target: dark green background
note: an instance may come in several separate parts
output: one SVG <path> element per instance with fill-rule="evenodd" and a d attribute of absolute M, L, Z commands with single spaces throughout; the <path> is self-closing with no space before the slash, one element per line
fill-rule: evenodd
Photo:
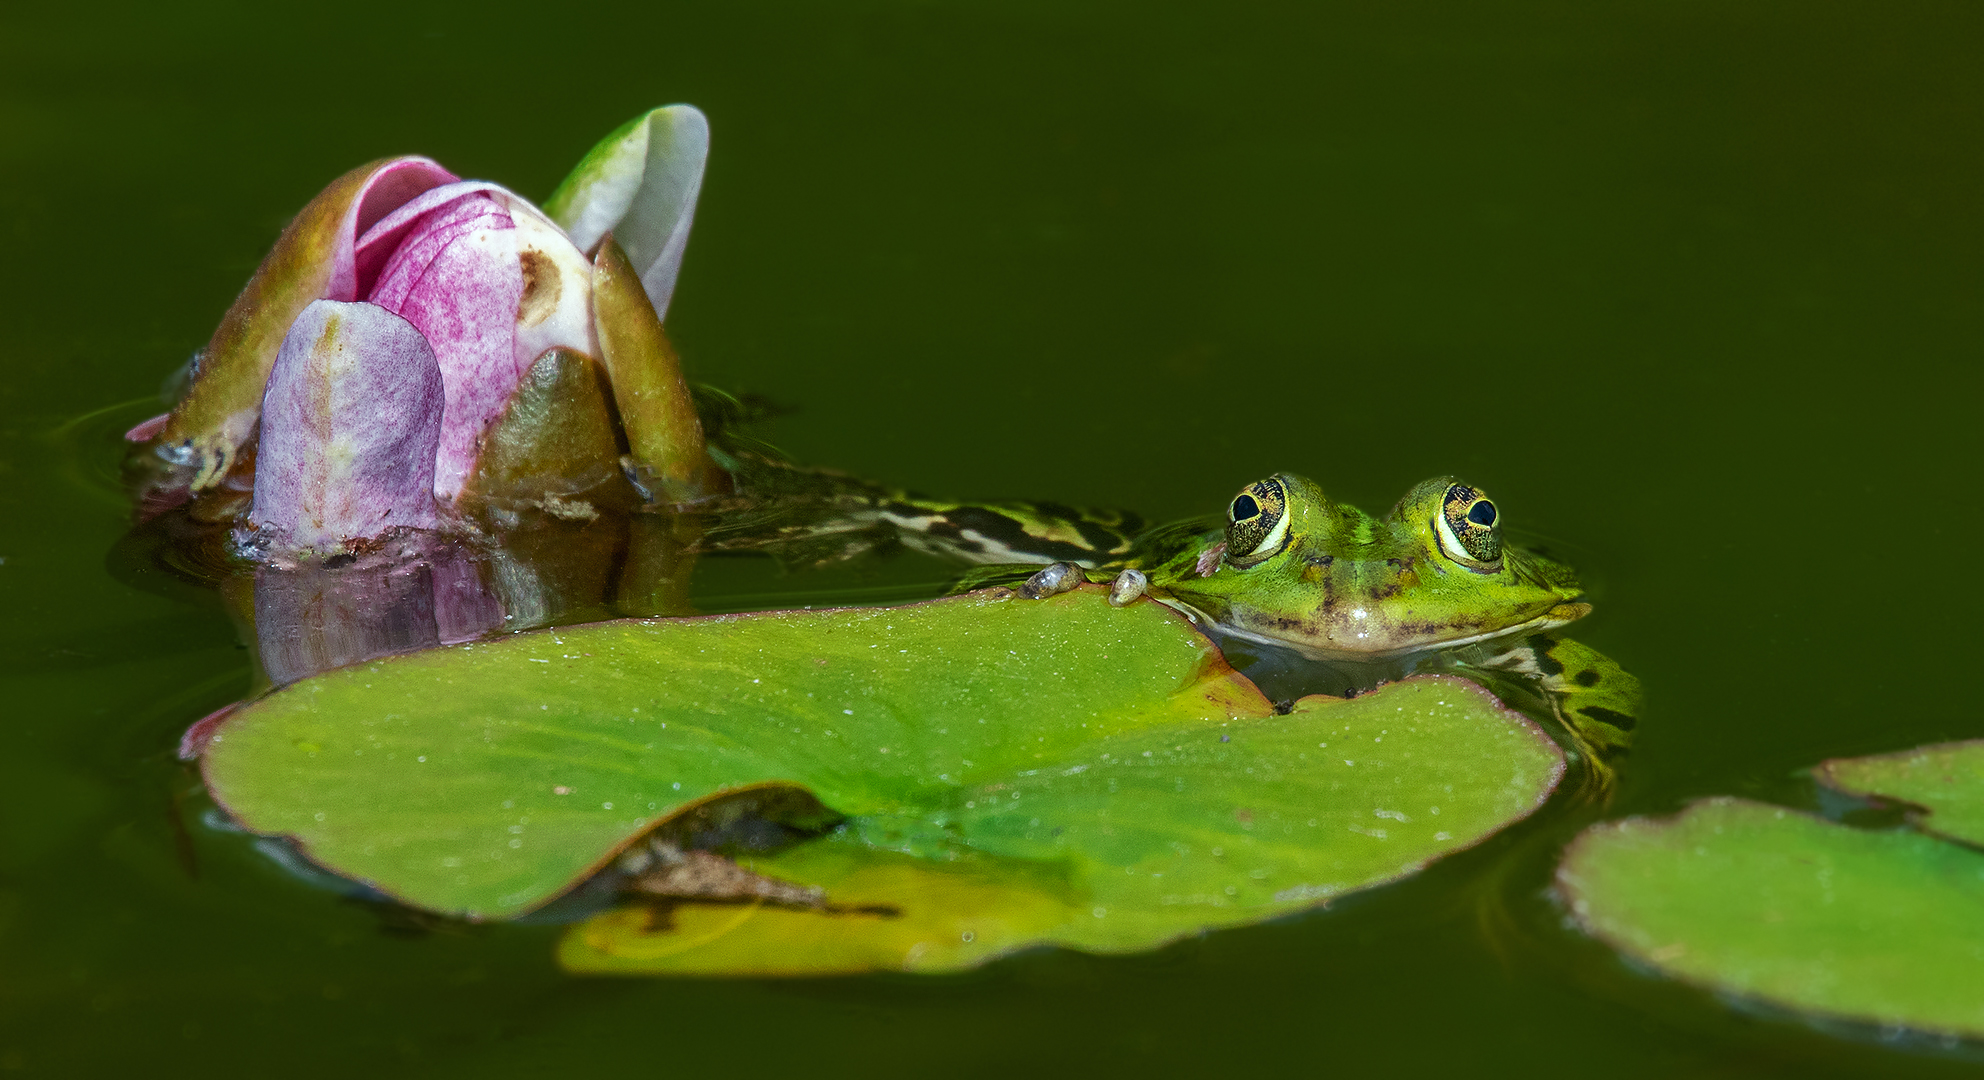
<path fill-rule="evenodd" d="M 1287 4 L 896 3 L 524 6 L 407 4 L 0 10 L 0 786 L 0 1074 L 85 1075 L 121 1068 L 228 1075 L 862 1072 L 895 1075 L 1450 1073 L 1458 1075 L 1946 1075 L 1974 1068 L 1727 1010 L 1705 994 L 1648 980 L 1564 929 L 1541 890 L 1571 817 L 1546 818 L 1416 879 L 1322 913 L 1122 960 L 1034 954 L 968 977 L 772 983 L 584 982 L 553 969 L 550 927 L 384 934 L 375 915 L 290 879 L 236 836 L 208 829 L 171 749 L 186 722 L 242 693 L 249 664 L 219 608 L 113 578 L 105 557 L 125 526 L 116 436 L 213 325 L 287 217 L 331 177 L 365 158 L 411 151 L 542 196 L 599 134 L 654 103 L 694 101 L 713 121 L 713 158 L 671 323 L 696 377 L 799 405 L 770 434 L 799 458 L 935 492 L 1131 505 L 1160 518 L 1208 512 L 1257 475 L 1289 468 L 1373 509 L 1431 473 L 1462 473 L 1587 571 L 1602 607 L 1581 635 L 1645 678 L 1653 701 L 1616 812 L 1661 812 L 1708 792 L 1808 800 L 1800 769 L 1822 758 L 1984 733 L 1975 701 L 1981 504 L 1977 468 L 1984 10 L 1973 3 Z M 748 562 L 723 569 L 724 590 L 803 588 Z M 184 803 L 198 876 L 176 852 L 172 800 Z"/>

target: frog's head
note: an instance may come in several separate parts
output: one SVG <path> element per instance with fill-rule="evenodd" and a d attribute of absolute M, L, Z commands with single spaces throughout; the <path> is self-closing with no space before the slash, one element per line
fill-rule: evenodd
<path fill-rule="evenodd" d="M 1233 633 L 1322 655 L 1379 657 L 1561 626 L 1589 612 L 1570 569 L 1504 542 L 1501 510 L 1480 489 L 1446 476 L 1420 483 L 1382 520 L 1328 499 L 1313 481 L 1281 473 L 1244 488 L 1229 504 L 1224 540 L 1185 555 L 1165 591 Z"/>

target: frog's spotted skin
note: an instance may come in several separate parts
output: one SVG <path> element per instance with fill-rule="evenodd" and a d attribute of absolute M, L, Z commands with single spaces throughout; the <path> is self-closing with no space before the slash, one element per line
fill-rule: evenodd
<path fill-rule="evenodd" d="M 1042 561 L 1075 563 L 1090 568 L 1128 554 L 1145 523 L 1135 514 L 1068 507 L 1048 502 L 1019 502 L 977 505 L 961 505 L 897 496 L 878 507 L 879 518 L 898 529 L 906 545 L 979 564 L 1016 564 Z"/>
<path fill-rule="evenodd" d="M 1641 689 L 1637 679 L 1608 658 L 1580 643 L 1554 635 L 1531 635 L 1505 643 L 1494 643 L 1495 650 L 1476 658 L 1471 665 L 1464 659 L 1456 666 L 1508 673 L 1532 679 L 1560 724 L 1594 761 L 1607 768 L 1628 752 L 1641 704 Z"/>
<path fill-rule="evenodd" d="M 737 505 L 715 505 L 701 542 L 706 550 L 768 550 L 790 566 L 801 567 L 836 562 L 877 546 L 895 542 L 945 558 L 973 564 L 1002 566 L 1068 562 L 1091 568 L 1128 554 L 1146 527 L 1140 516 L 1120 511 L 1077 508 L 1049 502 L 958 503 L 930 499 L 889 489 L 831 471 L 794 468 L 771 453 L 725 447 L 718 462 L 733 476 L 738 492 Z M 720 417 L 705 417 L 706 426 L 723 423 Z"/>

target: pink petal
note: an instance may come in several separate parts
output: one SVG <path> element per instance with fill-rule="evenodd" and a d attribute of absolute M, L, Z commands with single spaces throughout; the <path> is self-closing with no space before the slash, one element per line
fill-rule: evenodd
<path fill-rule="evenodd" d="M 445 400 L 442 377 L 433 351 L 413 324 L 375 305 L 319 300 L 304 308 L 283 342 L 264 396 L 251 521 L 290 548 L 326 550 L 397 527 L 431 528 L 437 522 L 431 488 Z"/>
<path fill-rule="evenodd" d="M 434 188 L 455 183 L 457 178 L 437 163 L 424 157 L 410 156 L 388 160 L 370 174 L 344 214 L 330 253 L 331 272 L 324 298 L 339 301 L 352 301 L 364 298 L 357 270 L 359 241 L 380 222 L 409 201 Z"/>
<path fill-rule="evenodd" d="M 380 222 L 360 244 L 368 260 L 375 244 L 392 246 L 367 299 L 411 322 L 432 348 L 447 392 L 434 479 L 434 494 L 446 502 L 455 499 L 472 468 L 481 434 L 500 414 L 517 386 L 522 371 L 516 356 L 516 323 L 523 287 L 514 222 L 505 208 L 483 187 L 460 185 L 428 192 Z"/>
<path fill-rule="evenodd" d="M 126 432 L 124 438 L 128 441 L 134 443 L 148 442 L 162 431 L 171 417 L 170 412 L 150 418 L 134 426 Z"/>
<path fill-rule="evenodd" d="M 481 193 L 509 194 L 499 185 L 485 181 L 454 181 L 451 176 L 449 182 L 429 188 L 390 208 L 388 212 L 369 222 L 363 232 L 356 234 L 353 258 L 355 298 L 365 298 L 376 288 L 379 277 L 387 261 L 422 220 L 433 211 L 467 195 Z"/>

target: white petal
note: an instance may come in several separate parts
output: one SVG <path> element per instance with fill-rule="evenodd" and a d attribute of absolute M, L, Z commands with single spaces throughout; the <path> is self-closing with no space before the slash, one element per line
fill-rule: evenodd
<path fill-rule="evenodd" d="M 710 143 L 707 117 L 690 105 L 660 107 L 613 133 L 596 146 L 544 204 L 549 217 L 565 229 L 579 249 L 591 250 L 605 233 L 611 230 L 633 264 L 658 315 L 665 317 L 687 243 Z"/>

